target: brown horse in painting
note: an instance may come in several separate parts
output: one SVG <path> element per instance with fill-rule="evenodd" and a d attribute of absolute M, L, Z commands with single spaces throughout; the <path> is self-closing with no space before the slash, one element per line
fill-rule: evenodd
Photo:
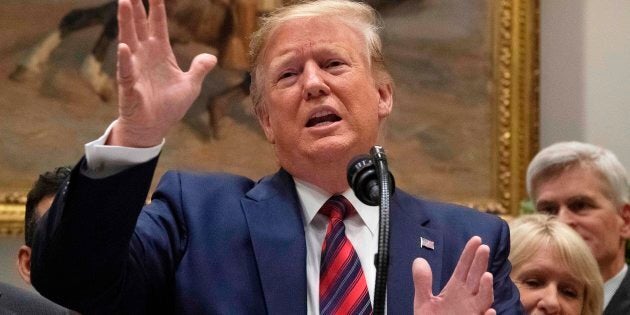
<path fill-rule="evenodd" d="M 249 93 L 249 83 L 247 47 L 250 34 L 256 30 L 258 16 L 265 11 L 271 10 L 278 6 L 289 4 L 297 0 L 165 0 L 168 20 L 170 39 L 173 45 L 197 42 L 214 48 L 219 61 L 219 68 L 243 72 L 240 81 L 233 83 L 207 100 L 206 107 L 209 118 L 210 130 L 213 137 L 219 138 L 219 121 L 229 105 L 243 100 Z M 76 31 L 97 25 L 103 25 L 103 30 L 91 52 L 84 60 L 80 72 L 103 101 L 108 101 L 114 93 L 114 80 L 102 69 L 110 43 L 115 42 L 118 33 L 117 18 L 117 0 L 112 0 L 99 6 L 72 10 L 61 19 L 58 28 L 37 44 L 26 58 L 16 68 L 10 75 L 11 80 L 20 81 L 40 72 L 52 53 L 61 43 L 64 38 Z M 379 10 L 405 0 L 365 0 Z M 147 0 L 142 0 L 147 8 Z"/>
<path fill-rule="evenodd" d="M 228 103 L 236 97 L 243 98 L 248 95 L 249 84 L 247 46 L 249 35 L 255 30 L 258 14 L 258 0 L 166 0 L 166 8 L 169 21 L 169 32 L 171 41 L 174 45 L 198 42 L 215 48 L 220 68 L 241 71 L 243 75 L 241 82 L 227 88 L 208 100 L 207 107 L 213 136 L 218 137 L 218 121 Z M 94 90 L 104 101 L 108 101 L 114 93 L 114 81 L 102 68 L 110 44 L 116 41 L 118 31 L 116 18 L 118 1 L 110 1 L 100 6 L 72 10 L 61 19 L 58 28 L 37 44 L 26 58 L 16 68 L 10 75 L 11 80 L 21 81 L 40 73 L 52 53 L 61 43 L 64 38 L 76 31 L 97 25 L 103 25 L 103 31 L 89 55 L 83 61 L 81 72 Z"/>

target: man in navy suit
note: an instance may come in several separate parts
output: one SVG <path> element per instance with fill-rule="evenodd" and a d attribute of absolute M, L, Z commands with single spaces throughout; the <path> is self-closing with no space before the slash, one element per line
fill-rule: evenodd
<path fill-rule="evenodd" d="M 585 240 L 598 263 L 604 283 L 604 314 L 630 314 L 630 275 L 626 261 L 626 245 L 630 235 L 630 186 L 626 169 L 612 151 L 592 144 L 574 141 L 554 143 L 540 151 L 534 158 L 528 167 L 527 176 L 527 187 L 529 195 L 534 202 L 537 211 L 554 215 L 561 221 L 569 225 Z"/>
<path fill-rule="evenodd" d="M 120 0 L 118 62 L 119 117 L 99 140 L 86 145 L 86 157 L 74 168 L 68 185 L 60 191 L 45 221 L 39 225 L 34 248 L 32 279 L 39 291 L 53 300 L 86 313 L 269 314 L 319 314 L 320 255 L 329 219 L 319 210 L 331 196 L 344 196 L 356 211 L 344 219 L 345 235 L 355 250 L 372 300 L 375 269 L 372 262 L 378 242 L 378 209 L 359 202 L 346 182 L 346 166 L 352 157 L 365 153 L 377 143 L 380 125 L 391 112 L 393 103 L 393 83 L 385 68 L 375 13 L 369 6 L 352 1 L 326 0 L 286 7 L 263 20 L 259 31 L 252 38 L 252 96 L 256 114 L 280 165 L 280 171 L 257 182 L 236 175 L 169 172 L 161 180 L 150 204 L 143 206 L 164 139 L 170 127 L 179 122 L 198 94 L 203 77 L 217 64 L 213 55 L 201 54 L 194 59 L 188 72 L 180 71 L 169 44 L 163 0 L 153 0 L 147 17 L 140 0 Z M 390 263 L 387 290 L 387 312 L 391 314 L 521 314 L 518 291 L 509 278 L 509 232 L 504 220 L 466 208 L 418 199 L 398 190 L 392 198 Z"/>

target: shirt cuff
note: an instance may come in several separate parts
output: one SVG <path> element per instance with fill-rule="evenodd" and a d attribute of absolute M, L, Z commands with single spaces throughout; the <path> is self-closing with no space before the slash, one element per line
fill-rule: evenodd
<path fill-rule="evenodd" d="M 158 156 L 165 142 L 164 138 L 161 143 L 153 147 L 145 148 L 138 148 L 108 145 L 104 145 L 109 136 L 113 127 L 117 123 L 117 119 L 109 125 L 109 126 L 101 137 L 89 143 L 85 144 L 85 152 L 88 169 L 84 171 L 85 175 L 94 178 L 103 178 L 115 174 L 132 166 L 146 162 Z"/>

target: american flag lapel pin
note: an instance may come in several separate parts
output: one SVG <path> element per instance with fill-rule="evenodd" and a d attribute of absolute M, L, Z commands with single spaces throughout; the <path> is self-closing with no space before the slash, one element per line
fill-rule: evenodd
<path fill-rule="evenodd" d="M 421 237 L 420 240 L 420 246 L 421 248 L 425 248 L 430 250 L 434 250 L 434 241 L 427 239 L 423 237 Z"/>

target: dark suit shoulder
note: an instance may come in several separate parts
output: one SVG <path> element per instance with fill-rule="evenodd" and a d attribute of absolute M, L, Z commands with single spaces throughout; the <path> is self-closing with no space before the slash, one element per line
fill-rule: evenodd
<path fill-rule="evenodd" d="M 69 314 L 68 310 L 50 301 L 38 294 L 9 284 L 0 282 L 0 314 Z"/>
<path fill-rule="evenodd" d="M 422 217 L 422 219 L 431 221 L 431 225 L 437 227 L 459 225 L 470 227 L 479 227 L 485 229 L 489 227 L 487 224 L 501 226 L 504 222 L 502 219 L 495 215 L 482 212 L 471 208 L 456 204 L 430 200 L 414 196 L 398 189 L 395 194 L 397 200 L 400 204 L 401 208 L 405 210 L 409 215 Z"/>
<path fill-rule="evenodd" d="M 215 172 L 198 172 L 176 171 L 167 171 L 161 178 L 153 198 L 162 198 L 165 196 L 177 196 L 183 199 L 191 199 L 203 201 L 208 198 L 216 199 L 225 197 L 234 198 L 240 198 L 255 185 L 254 181 L 246 177 L 227 173 Z"/>

